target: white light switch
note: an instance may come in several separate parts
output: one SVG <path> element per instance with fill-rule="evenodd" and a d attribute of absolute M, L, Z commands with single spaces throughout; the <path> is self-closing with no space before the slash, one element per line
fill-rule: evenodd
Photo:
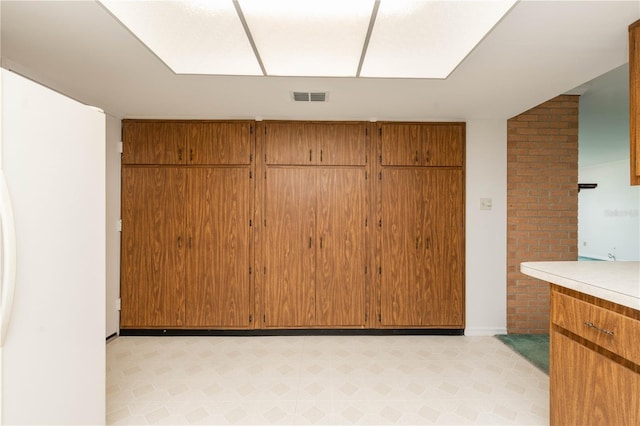
<path fill-rule="evenodd" d="M 490 198 L 480 198 L 480 210 L 491 210 L 492 208 L 492 199 Z"/>

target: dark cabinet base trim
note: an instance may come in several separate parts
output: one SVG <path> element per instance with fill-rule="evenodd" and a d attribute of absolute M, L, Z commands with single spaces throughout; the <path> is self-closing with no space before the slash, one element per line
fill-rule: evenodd
<path fill-rule="evenodd" d="M 439 329 L 436 328 L 432 329 L 301 329 L 253 330 L 214 330 L 192 329 L 121 329 L 119 335 L 122 336 L 303 336 L 326 335 L 338 336 L 343 335 L 370 335 L 374 336 L 383 335 L 443 335 L 460 336 L 464 335 L 464 329 Z"/>

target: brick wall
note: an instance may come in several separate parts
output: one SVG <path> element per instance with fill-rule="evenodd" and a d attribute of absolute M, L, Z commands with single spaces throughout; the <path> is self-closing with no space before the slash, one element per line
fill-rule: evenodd
<path fill-rule="evenodd" d="M 547 333 L 549 329 L 549 284 L 526 276 L 519 272 L 519 263 L 527 261 L 577 260 L 578 194 L 578 116 L 579 96 L 562 95 L 508 120 L 507 173 L 507 329 L 509 333 Z"/>

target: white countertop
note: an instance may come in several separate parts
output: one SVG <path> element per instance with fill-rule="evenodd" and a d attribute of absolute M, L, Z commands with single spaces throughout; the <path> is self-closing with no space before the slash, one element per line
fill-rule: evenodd
<path fill-rule="evenodd" d="M 640 311 L 640 262 L 608 261 L 550 261 L 548 262 L 522 262 L 520 269 L 523 274 L 622 305 L 635 309 Z"/>

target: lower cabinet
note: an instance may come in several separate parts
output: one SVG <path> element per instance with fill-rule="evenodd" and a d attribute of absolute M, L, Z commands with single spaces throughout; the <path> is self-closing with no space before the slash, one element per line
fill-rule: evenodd
<path fill-rule="evenodd" d="M 552 285 L 551 290 L 550 373 L 550 425 L 640 425 L 640 351 L 637 340 L 640 330 L 640 312 L 633 309 Z"/>
<path fill-rule="evenodd" d="M 249 240 L 250 186 L 249 171 L 246 167 L 194 168 L 166 167 L 124 167 L 122 173 L 122 213 L 123 229 L 121 249 L 121 328 L 183 327 L 198 328 L 247 328 L 250 324 L 251 306 L 249 272 Z"/>
<path fill-rule="evenodd" d="M 380 324 L 384 327 L 425 327 L 462 328 L 464 319 L 464 293 L 463 256 L 464 250 L 463 175 L 460 169 L 421 167 L 390 167 L 383 170 L 381 177 L 381 219 L 379 224 L 382 239 L 380 280 L 381 284 L 381 299 Z"/>
<path fill-rule="evenodd" d="M 266 174 L 264 238 L 263 244 L 264 282 L 262 297 L 264 326 L 284 328 L 311 327 L 363 327 L 365 323 L 365 261 L 366 193 L 367 187 L 364 168 L 271 167 Z"/>

